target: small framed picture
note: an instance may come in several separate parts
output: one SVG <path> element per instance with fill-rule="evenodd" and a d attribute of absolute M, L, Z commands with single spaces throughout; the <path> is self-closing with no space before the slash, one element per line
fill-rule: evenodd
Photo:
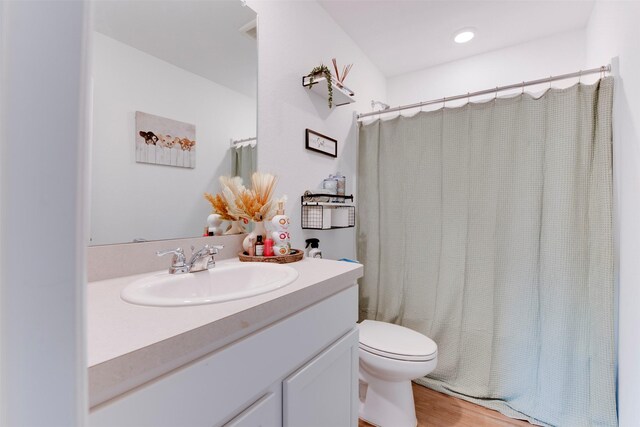
<path fill-rule="evenodd" d="M 306 128 L 306 143 L 305 147 L 310 150 L 314 151 L 333 157 L 337 157 L 337 140 L 326 136 Z"/>

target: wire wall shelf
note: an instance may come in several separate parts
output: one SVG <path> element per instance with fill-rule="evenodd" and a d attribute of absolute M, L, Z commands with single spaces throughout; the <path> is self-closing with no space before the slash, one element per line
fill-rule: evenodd
<path fill-rule="evenodd" d="M 345 228 L 350 228 L 355 226 L 355 205 L 349 205 L 344 203 L 348 200 L 353 201 L 353 196 L 318 194 L 307 194 L 301 197 L 301 223 L 302 229 L 314 229 L 321 230 Z"/>

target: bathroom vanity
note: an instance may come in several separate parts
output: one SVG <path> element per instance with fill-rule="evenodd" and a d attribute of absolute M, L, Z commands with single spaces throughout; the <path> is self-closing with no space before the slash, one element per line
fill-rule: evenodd
<path fill-rule="evenodd" d="M 290 265 L 300 274 L 294 282 L 278 290 L 244 299 L 215 304 L 179 307 L 154 307 L 131 304 L 120 299 L 122 289 L 145 274 L 92 282 L 88 289 L 88 313 L 90 426 L 322 426 L 357 426 L 358 331 L 356 327 L 358 294 L 356 280 L 363 274 L 360 264 L 314 259 L 306 259 Z M 226 260 L 218 262 L 222 266 L 239 261 Z"/>

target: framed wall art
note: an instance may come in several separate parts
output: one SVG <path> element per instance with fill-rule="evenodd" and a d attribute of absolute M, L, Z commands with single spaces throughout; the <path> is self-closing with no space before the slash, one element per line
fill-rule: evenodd
<path fill-rule="evenodd" d="M 321 134 L 310 129 L 306 129 L 305 145 L 306 149 L 310 150 L 330 156 L 336 158 L 337 156 L 337 140 Z"/>
<path fill-rule="evenodd" d="M 136 162 L 191 168 L 195 168 L 196 160 L 196 130 L 195 125 L 137 111 L 135 115 L 135 136 Z"/>

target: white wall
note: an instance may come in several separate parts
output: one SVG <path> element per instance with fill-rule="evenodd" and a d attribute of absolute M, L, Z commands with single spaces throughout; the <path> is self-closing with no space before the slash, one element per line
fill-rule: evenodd
<path fill-rule="evenodd" d="M 83 170 L 86 163 L 85 104 L 82 99 L 86 89 L 86 49 L 84 45 L 85 1 L 54 2 L 14 1 L 2 3 L 2 86 L 2 135 L 0 205 L 2 209 L 0 244 L 3 267 L 0 271 L 1 362 L 0 379 L 2 399 L 0 403 L 0 426 L 84 426 L 87 411 L 86 390 L 86 367 L 84 333 L 84 281 L 85 261 L 84 238 L 85 214 L 82 188 L 86 176 Z"/>
<path fill-rule="evenodd" d="M 590 66 L 610 62 L 612 57 L 618 57 L 617 65 L 614 100 L 614 195 L 617 202 L 617 236 L 619 243 L 619 311 L 618 350 L 618 404 L 620 427 L 639 425 L 636 412 L 640 398 L 640 265 L 640 196 L 640 51 L 637 44 L 640 39 L 640 3 L 625 1 L 599 2 L 595 5 L 587 30 L 587 61 Z"/>
<path fill-rule="evenodd" d="M 5 60 L 4 58 L 6 53 L 4 48 L 5 44 L 4 40 L 6 36 L 6 31 L 7 25 L 4 19 L 5 16 L 4 11 L 5 3 L 0 1 L 0 147 L 5 144 L 3 128 L 4 130 L 4 110 L 6 107 L 4 101 L 4 90 L 6 70 L 5 69 Z M 0 413 L 2 413 L 6 404 L 4 399 L 5 385 L 2 379 L 3 366 L 3 352 L 4 338 L 2 338 L 3 324 L 2 316 L 0 316 Z M 2 240 L 2 211 L 0 208 L 0 243 Z M 2 163 L 0 160 L 0 190 L 2 187 L 2 182 L 3 174 Z M 2 307 L 3 285 L 0 280 L 0 307 Z M 4 269 L 3 261 L 4 261 L 1 251 L 0 245 L 0 272 Z M 0 420 L 2 420 L 1 416 L 0 414 Z"/>
<path fill-rule="evenodd" d="M 231 174 L 230 140 L 256 136 L 256 100 L 182 69 L 99 33 L 94 33 L 93 70 L 93 112 L 91 244 L 130 242 L 136 237 L 152 240 L 202 235 L 207 216 L 211 213 L 210 205 L 203 197 L 203 193 L 219 191 L 218 176 Z M 136 110 L 196 125 L 196 169 L 136 163 L 134 143 Z"/>
<path fill-rule="evenodd" d="M 389 104 L 395 106 L 462 94 L 544 77 L 572 72 L 585 68 L 586 54 L 585 31 L 573 31 L 486 53 L 391 78 L 388 81 L 387 91 Z M 576 80 L 553 82 L 554 87 L 564 87 L 573 84 Z M 527 92 L 535 92 L 546 89 L 548 85 L 526 87 Z M 467 102 L 465 100 L 446 104 L 452 106 Z M 419 110 L 405 110 L 407 115 L 413 114 Z M 582 81 L 593 81 L 593 78 L 584 77 Z M 510 92 L 500 92 L 499 96 L 505 96 Z M 483 98 L 473 98 L 471 102 L 476 102 Z"/>
<path fill-rule="evenodd" d="M 305 238 L 319 237 L 325 258 L 355 257 L 355 229 L 342 229 L 323 231 L 301 230 L 300 225 L 300 197 L 305 190 L 316 188 L 326 176 L 340 170 L 347 178 L 347 193 L 354 193 L 356 172 L 356 142 L 357 130 L 354 125 L 353 111 L 368 111 L 371 99 L 385 99 L 385 78 L 349 37 L 315 1 L 269 1 L 249 0 L 248 4 L 258 13 L 259 48 L 258 121 L 258 169 L 276 173 L 280 179 L 275 193 L 289 195 L 287 210 L 293 224 L 291 230 L 293 247 L 303 248 Z M 355 92 L 356 103 L 329 109 L 325 100 L 301 86 L 301 78 L 321 62 L 331 67 L 332 57 L 337 58 L 339 64 L 354 63 L 353 68 L 345 84 Z M 338 158 L 336 159 L 306 150 L 304 140 L 306 127 L 338 140 Z"/>

